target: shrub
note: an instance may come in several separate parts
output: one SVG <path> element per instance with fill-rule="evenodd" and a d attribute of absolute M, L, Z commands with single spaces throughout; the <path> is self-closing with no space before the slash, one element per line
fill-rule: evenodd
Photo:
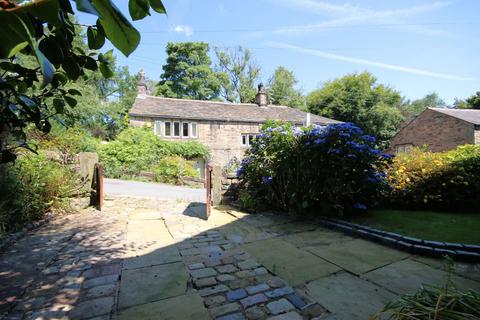
<path fill-rule="evenodd" d="M 184 142 L 172 142 L 162 140 L 158 137 L 148 128 L 128 128 L 118 135 L 117 139 L 99 148 L 99 152 L 100 160 L 103 164 L 105 168 L 105 175 L 109 177 L 118 178 L 125 176 L 137 175 L 142 171 L 149 171 L 158 162 L 165 157 L 173 155 L 177 155 L 187 159 L 191 159 L 208 155 L 208 149 L 199 143 L 194 141 Z"/>
<path fill-rule="evenodd" d="M 0 231 L 8 232 L 16 229 L 26 222 L 41 218 L 47 210 L 56 209 L 63 209 L 67 207 L 69 203 L 69 199 L 76 191 L 76 174 L 65 166 L 51 160 L 41 153 L 37 155 L 30 153 L 19 157 L 15 163 L 0 166 Z"/>
<path fill-rule="evenodd" d="M 198 173 L 194 167 L 192 162 L 184 159 L 178 156 L 167 156 L 169 157 L 162 158 L 152 169 L 156 181 L 159 182 L 179 184 L 183 184 L 182 177 L 198 177 Z"/>
<path fill-rule="evenodd" d="M 388 156 L 375 149 L 375 139 L 363 133 L 361 129 L 351 123 L 333 124 L 325 127 L 315 126 L 304 128 L 297 128 L 289 124 L 269 123 L 264 126 L 248 151 L 237 174 L 242 180 L 242 185 L 256 198 L 267 204 L 299 213 L 306 210 L 317 209 L 341 213 L 356 210 L 364 210 L 375 202 L 380 188 L 384 183 L 384 176 L 380 173 Z"/>
<path fill-rule="evenodd" d="M 388 170 L 388 180 L 391 185 L 391 191 L 386 194 L 386 201 L 400 207 L 452 210 L 480 210 L 480 203 L 477 198 L 480 193 L 480 146 L 465 145 L 450 151 L 441 153 L 434 153 L 426 151 L 420 148 L 416 148 L 407 153 L 402 153 L 396 156 Z"/>

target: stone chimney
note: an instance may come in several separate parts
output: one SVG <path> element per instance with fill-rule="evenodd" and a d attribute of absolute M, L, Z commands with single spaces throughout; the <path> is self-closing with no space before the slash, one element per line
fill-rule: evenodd
<path fill-rule="evenodd" d="M 145 74 L 143 70 L 140 70 L 139 75 L 139 79 L 137 85 L 137 96 L 140 97 L 145 97 L 147 94 L 147 86 L 145 80 Z"/>
<path fill-rule="evenodd" d="M 255 103 L 259 106 L 267 106 L 267 95 L 263 84 L 261 82 L 258 86 L 258 91 L 255 98 Z"/>

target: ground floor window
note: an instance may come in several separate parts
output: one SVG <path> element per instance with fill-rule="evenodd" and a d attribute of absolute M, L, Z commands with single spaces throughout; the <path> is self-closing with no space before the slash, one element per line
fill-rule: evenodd
<path fill-rule="evenodd" d="M 184 121 L 172 121 L 154 120 L 154 131 L 156 135 L 167 137 L 190 138 L 198 138 L 198 128 L 197 123 L 193 122 Z"/>
<path fill-rule="evenodd" d="M 254 139 L 255 139 L 256 135 L 257 134 L 250 133 L 248 134 L 242 134 L 241 137 L 241 142 L 243 146 L 250 146 Z"/>

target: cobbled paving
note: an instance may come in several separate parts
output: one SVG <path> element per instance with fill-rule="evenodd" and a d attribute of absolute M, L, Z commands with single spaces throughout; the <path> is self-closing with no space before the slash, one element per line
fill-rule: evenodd
<path fill-rule="evenodd" d="M 224 320 L 259 319 L 270 319 L 274 320 L 289 319 L 323 319 L 327 314 L 326 310 L 303 293 L 295 290 L 283 280 L 271 273 L 237 245 L 227 240 L 221 232 L 214 229 L 204 230 L 199 222 L 194 223 L 193 217 L 183 216 L 164 220 L 167 226 L 175 240 L 180 241 L 177 245 L 183 260 L 187 266 L 191 277 L 190 284 L 202 297 L 205 305 L 213 319 Z"/>

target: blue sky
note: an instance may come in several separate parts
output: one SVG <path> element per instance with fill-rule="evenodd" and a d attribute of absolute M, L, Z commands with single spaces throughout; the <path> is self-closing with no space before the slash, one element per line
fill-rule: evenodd
<path fill-rule="evenodd" d="M 480 23 L 477 16 L 480 11 L 480 1 L 476 0 L 352 0 L 348 1 L 298 0 L 163 0 L 168 12 L 168 16 L 156 14 L 134 23 L 142 35 L 141 44 L 128 59 L 116 50 L 119 63 L 128 66 L 133 73 L 143 68 L 149 78 L 159 80 L 166 57 L 165 48 L 166 42 L 189 41 L 206 41 L 212 46 L 227 48 L 241 45 L 251 49 L 257 63 L 262 68 L 261 77 L 265 83 L 278 65 L 282 65 L 293 71 L 299 82 L 298 86 L 305 94 L 319 87 L 323 82 L 351 73 L 367 70 L 373 73 L 381 83 L 387 84 L 399 91 L 408 99 L 415 99 L 435 91 L 448 103 L 452 103 L 455 97 L 464 98 L 480 90 Z M 128 15 L 127 0 L 114 1 L 124 13 Z M 80 22 L 90 23 L 95 20 L 90 16 L 81 15 Z"/>

